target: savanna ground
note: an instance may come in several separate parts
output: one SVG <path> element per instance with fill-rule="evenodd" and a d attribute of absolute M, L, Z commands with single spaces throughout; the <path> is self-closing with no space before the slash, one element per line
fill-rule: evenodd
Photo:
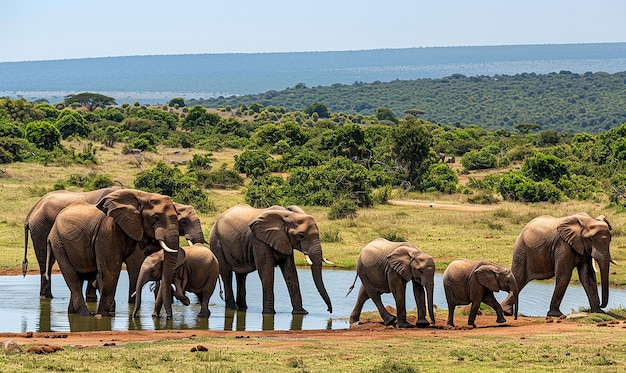
<path fill-rule="evenodd" d="M 46 354 L 0 354 L 0 371 L 242 371 L 403 371 L 536 371 L 592 369 L 596 371 L 626 371 L 626 324 L 623 309 L 609 310 L 608 315 L 595 314 L 563 320 L 519 316 L 518 321 L 509 316 L 505 324 L 497 325 L 492 311 L 487 310 L 476 320 L 477 329 L 444 328 L 447 315 L 446 305 L 438 305 L 435 327 L 423 329 L 398 329 L 383 326 L 376 312 L 364 314 L 360 324 L 344 330 L 270 331 L 165 330 L 149 331 L 116 331 L 61 333 L 0 333 L 0 340 L 14 340 L 23 349 L 45 351 L 44 345 L 60 347 L 64 350 Z M 623 262 L 626 254 L 625 216 L 607 207 L 605 202 L 570 202 L 559 204 L 515 204 L 502 202 L 486 206 L 468 206 L 464 196 L 420 195 L 395 191 L 392 198 L 395 202 L 361 210 L 354 219 L 328 220 L 326 207 L 305 207 L 306 211 L 315 217 L 321 231 L 325 255 L 339 267 L 352 268 L 361 247 L 376 237 L 394 237 L 413 242 L 435 258 L 438 271 L 442 271 L 455 258 L 486 259 L 506 266 L 510 266 L 512 246 L 523 225 L 538 214 L 561 216 L 584 210 L 594 216 L 605 214 L 613 226 L 612 256 L 618 262 Z M 80 174 L 93 171 L 110 174 L 123 185 L 130 187 L 139 168 L 133 156 L 121 154 L 119 149 L 101 149 L 98 154 L 102 164 L 88 168 L 71 165 L 52 165 L 12 164 L 3 166 L 0 179 L 0 271 L 1 275 L 20 275 L 23 256 L 23 221 L 29 207 L 58 180 L 67 180 L 71 173 Z M 215 202 L 216 211 L 200 215 L 206 236 L 218 214 L 234 204 L 243 202 L 242 190 L 209 190 L 209 197 Z M 191 158 L 191 149 L 160 149 L 158 153 L 146 153 L 141 164 L 146 170 L 160 159 L 169 163 Z M 611 279 L 615 286 L 626 285 L 626 271 L 615 266 Z M 216 166 L 232 162 L 233 152 L 215 152 Z M 28 253 L 30 274 L 37 273 L 37 265 L 31 247 Z M 457 310 L 456 323 L 463 326 L 467 316 L 462 310 Z M 304 256 L 297 254 L 296 263 L 305 265 Z M 34 302 L 39 294 L 32 294 Z"/>

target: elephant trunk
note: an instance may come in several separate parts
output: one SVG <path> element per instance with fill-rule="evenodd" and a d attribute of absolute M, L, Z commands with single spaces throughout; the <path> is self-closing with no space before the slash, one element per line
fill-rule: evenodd
<path fill-rule="evenodd" d="M 519 299 L 519 290 L 516 284 L 515 283 L 512 290 L 511 288 L 511 293 L 513 294 L 514 300 L 513 307 L 514 307 L 513 311 L 514 319 L 516 320 L 518 319 Z"/>
<path fill-rule="evenodd" d="M 321 248 L 311 254 L 309 253 L 308 255 L 311 261 L 311 269 L 314 283 L 319 293 L 327 306 L 328 312 L 332 313 L 332 306 L 330 298 L 325 288 L 322 278 L 322 262 L 323 260 L 322 255 Z"/>
<path fill-rule="evenodd" d="M 150 279 L 147 272 L 142 269 L 138 277 L 135 293 L 135 304 L 132 316 L 134 318 L 136 317 L 141 305 L 142 295 L 141 297 L 143 287 Z"/>
<path fill-rule="evenodd" d="M 600 308 L 603 308 L 607 306 L 609 298 L 609 272 L 610 260 L 605 260 L 599 264 L 601 276 L 602 296 L 601 301 Z"/>

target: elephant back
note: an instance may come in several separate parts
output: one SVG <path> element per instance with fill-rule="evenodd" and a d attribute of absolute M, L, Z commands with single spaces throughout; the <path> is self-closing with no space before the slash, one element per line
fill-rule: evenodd
<path fill-rule="evenodd" d="M 56 230 L 60 237 L 67 241 L 77 241 L 86 240 L 88 243 L 94 235 L 100 220 L 106 216 L 94 206 L 85 202 L 77 202 L 67 207 L 61 211 L 57 217 L 55 224 Z"/>

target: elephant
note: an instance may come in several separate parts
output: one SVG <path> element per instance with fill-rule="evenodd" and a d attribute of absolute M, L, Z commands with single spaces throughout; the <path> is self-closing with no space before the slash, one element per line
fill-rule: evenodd
<path fill-rule="evenodd" d="M 60 211 L 74 202 L 84 202 L 95 205 L 100 199 L 119 188 L 104 188 L 98 190 L 86 192 L 71 192 L 63 190 L 49 192 L 38 200 L 29 211 L 25 219 L 24 228 L 24 257 L 22 265 L 23 275 L 26 275 L 28 264 L 27 256 L 29 231 L 31 237 L 37 261 L 39 265 L 41 278 L 40 283 L 40 296 L 46 298 L 53 298 L 51 290 L 51 284 L 45 274 L 51 272 L 51 268 L 56 259 L 52 255 L 49 262 L 50 268 L 46 268 L 46 242 L 55 220 Z"/>
<path fill-rule="evenodd" d="M 488 261 L 475 261 L 464 259 L 457 259 L 449 264 L 443 274 L 443 284 L 448 306 L 448 314 L 447 325 L 454 328 L 454 314 L 456 306 L 471 304 L 470 313 L 468 319 L 468 325 L 476 328 L 475 321 L 481 302 L 489 305 L 496 311 L 497 317 L 496 323 L 506 323 L 502 308 L 493 293 L 502 290 L 509 292 L 514 301 L 514 317 L 517 321 L 518 296 L 519 292 L 516 280 L 512 272 L 507 268 Z"/>
<path fill-rule="evenodd" d="M 180 253 L 185 252 L 185 259 L 176 270 L 173 281 L 175 288 L 174 296 L 185 305 L 190 305 L 190 300 L 185 295 L 186 290 L 195 294 L 202 305 L 198 318 L 207 318 L 211 315 L 208 306 L 210 298 L 214 291 L 219 274 L 219 264 L 214 254 L 206 245 L 198 244 L 186 247 L 181 247 Z M 143 286 L 149 281 L 159 281 L 162 275 L 164 252 L 160 250 L 145 258 L 140 270 L 136 288 L 136 300 L 132 318 L 136 317 L 141 304 L 141 294 Z M 159 317 L 163 302 L 160 290 L 158 290 L 152 317 Z"/>
<path fill-rule="evenodd" d="M 582 212 L 560 218 L 546 215 L 534 218 L 523 228 L 515 243 L 511 268 L 521 291 L 528 282 L 535 279 L 548 279 L 555 277 L 555 287 L 547 316 L 552 317 L 559 317 L 563 315 L 559 308 L 572 275 L 573 269 L 577 268 L 579 279 L 586 293 L 592 312 L 605 313 L 602 309 L 607 306 L 609 294 L 609 268 L 612 261 L 610 251 L 611 233 L 612 227 L 603 214 L 594 219 L 586 213 Z M 594 260 L 598 263 L 602 289 L 602 302 L 600 302 L 596 277 L 592 262 Z M 501 303 L 505 314 L 510 314 L 513 299 L 510 295 Z"/>
<path fill-rule="evenodd" d="M 55 191 L 48 193 L 38 200 L 28 213 L 24 223 L 25 243 L 24 259 L 22 265 L 23 275 L 26 274 L 28 263 L 27 256 L 29 231 L 32 239 L 35 253 L 40 269 L 41 277 L 40 296 L 46 298 L 53 298 L 50 281 L 46 278 L 45 273 L 50 272 L 55 261 L 54 255 L 51 256 L 49 263 L 50 268 L 46 268 L 46 241 L 49 233 L 59 212 L 64 208 L 75 202 L 80 201 L 95 205 L 103 197 L 122 188 L 113 187 L 87 192 Z M 180 236 L 184 236 L 187 241 L 194 243 L 206 243 L 201 224 L 196 212 L 193 206 L 175 203 L 178 214 Z M 145 257 L 140 250 L 124 260 L 129 278 L 129 292 L 128 303 L 134 303 L 134 299 L 131 295 L 134 291 L 139 269 Z M 88 281 L 86 295 L 87 301 L 96 301 L 96 294 L 91 281 Z"/>
<path fill-rule="evenodd" d="M 311 266 L 312 276 L 317 289 L 327 307 L 328 311 L 332 313 L 332 305 L 322 279 L 322 262 L 331 263 L 323 258 L 318 228 L 314 218 L 296 206 L 283 207 L 275 206 L 265 209 L 254 208 L 248 205 L 242 204 L 232 207 L 219 215 L 210 232 L 210 247 L 218 259 L 221 276 L 224 282 L 226 308 L 241 310 L 247 310 L 246 295 L 246 277 L 248 273 L 258 270 L 262 286 L 263 314 L 274 314 L 274 268 L 278 265 L 282 272 L 292 302 L 292 314 L 304 314 L 309 313 L 302 307 L 302 298 L 294 258 L 294 248 L 302 252 Z M 236 302 L 233 294 L 232 275 L 234 271 L 237 284 L 237 297 Z"/>
<path fill-rule="evenodd" d="M 412 282 L 418 318 L 415 326 L 427 328 L 430 324 L 426 319 L 426 308 L 428 308 L 431 324 L 435 325 L 433 298 L 435 267 L 433 257 L 418 248 L 410 242 L 394 242 L 381 238 L 377 238 L 366 245 L 361 251 L 357 259 L 356 269 L 357 274 L 348 294 L 352 291 L 358 277 L 362 282 L 358 295 L 356 303 L 350 315 L 350 324 L 358 322 L 365 301 L 371 298 L 376 306 L 385 325 L 392 325 L 396 323 L 397 328 L 405 328 L 414 326 L 406 321 L 406 308 L 405 299 L 407 282 Z M 381 300 L 381 293 L 392 293 L 396 303 L 397 319 L 386 309 Z"/>
<path fill-rule="evenodd" d="M 97 313 L 103 316 L 110 316 L 115 310 L 115 294 L 123 260 L 134 254 L 134 250 L 149 249 L 155 246 L 144 242 L 158 242 L 161 247 L 168 252 L 169 259 L 164 266 L 164 283 L 171 284 L 174 264 L 169 263 L 178 256 L 179 242 L 178 218 L 174 204 L 169 196 L 129 189 L 120 189 L 105 196 L 95 206 L 85 202 L 76 202 L 65 208 L 58 214 L 47 240 L 48 263 L 46 268 L 50 268 L 49 262 L 52 254 L 55 256 L 62 274 L 71 293 L 68 308 L 68 314 L 91 315 L 81 291 L 83 280 L 95 277 L 101 296 Z M 165 296 L 169 296 L 165 290 Z"/>

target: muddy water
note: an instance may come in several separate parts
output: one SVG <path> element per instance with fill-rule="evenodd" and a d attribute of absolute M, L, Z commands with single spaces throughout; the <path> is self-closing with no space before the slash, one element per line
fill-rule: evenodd
<path fill-rule="evenodd" d="M 358 280 L 354 291 L 346 297 L 346 292 L 354 280 L 355 272 L 347 270 L 324 270 L 324 281 L 333 304 L 333 314 L 329 313 L 314 286 L 309 269 L 299 269 L 299 276 L 304 306 L 310 313 L 306 315 L 292 315 L 290 301 L 282 275 L 277 271 L 275 287 L 277 315 L 262 315 L 260 282 L 257 273 L 251 273 L 248 277 L 248 312 L 238 312 L 225 309 L 217 288 L 210 301 L 211 316 L 207 319 L 196 318 L 199 308 L 193 294 L 188 294 L 193 303 L 187 307 L 176 301 L 173 305 L 174 319 L 168 320 L 150 317 L 155 300 L 148 287 L 144 287 L 142 305 L 139 317 L 130 319 L 134 305 L 127 305 L 128 279 L 125 272 L 121 274 L 116 299 L 117 306 L 115 317 L 101 318 L 67 315 L 69 291 L 61 275 L 52 275 L 52 281 L 54 300 L 39 299 L 39 275 L 17 276 L 0 276 L 0 332 L 53 331 L 63 332 L 74 331 L 109 330 L 201 329 L 249 331 L 262 330 L 342 329 L 349 327 L 348 318 L 354 304 L 360 283 Z M 529 316 L 546 316 L 554 286 L 553 282 L 535 282 L 530 283 L 523 289 L 520 299 L 520 313 Z M 589 305 L 582 287 L 569 286 L 561 307 L 562 312 L 569 313 Z M 626 290 L 612 288 L 608 308 L 617 308 L 626 303 Z M 441 308 L 447 308 L 440 274 L 436 274 L 434 303 Z M 413 309 L 415 305 L 410 287 L 407 287 L 407 309 Z M 385 304 L 395 306 L 393 298 L 388 294 L 382 297 Z M 377 309 L 369 300 L 364 307 L 364 311 Z M 507 295 L 501 292 L 495 295 L 500 301 Z M 88 303 L 92 311 L 96 311 L 97 303 Z"/>

